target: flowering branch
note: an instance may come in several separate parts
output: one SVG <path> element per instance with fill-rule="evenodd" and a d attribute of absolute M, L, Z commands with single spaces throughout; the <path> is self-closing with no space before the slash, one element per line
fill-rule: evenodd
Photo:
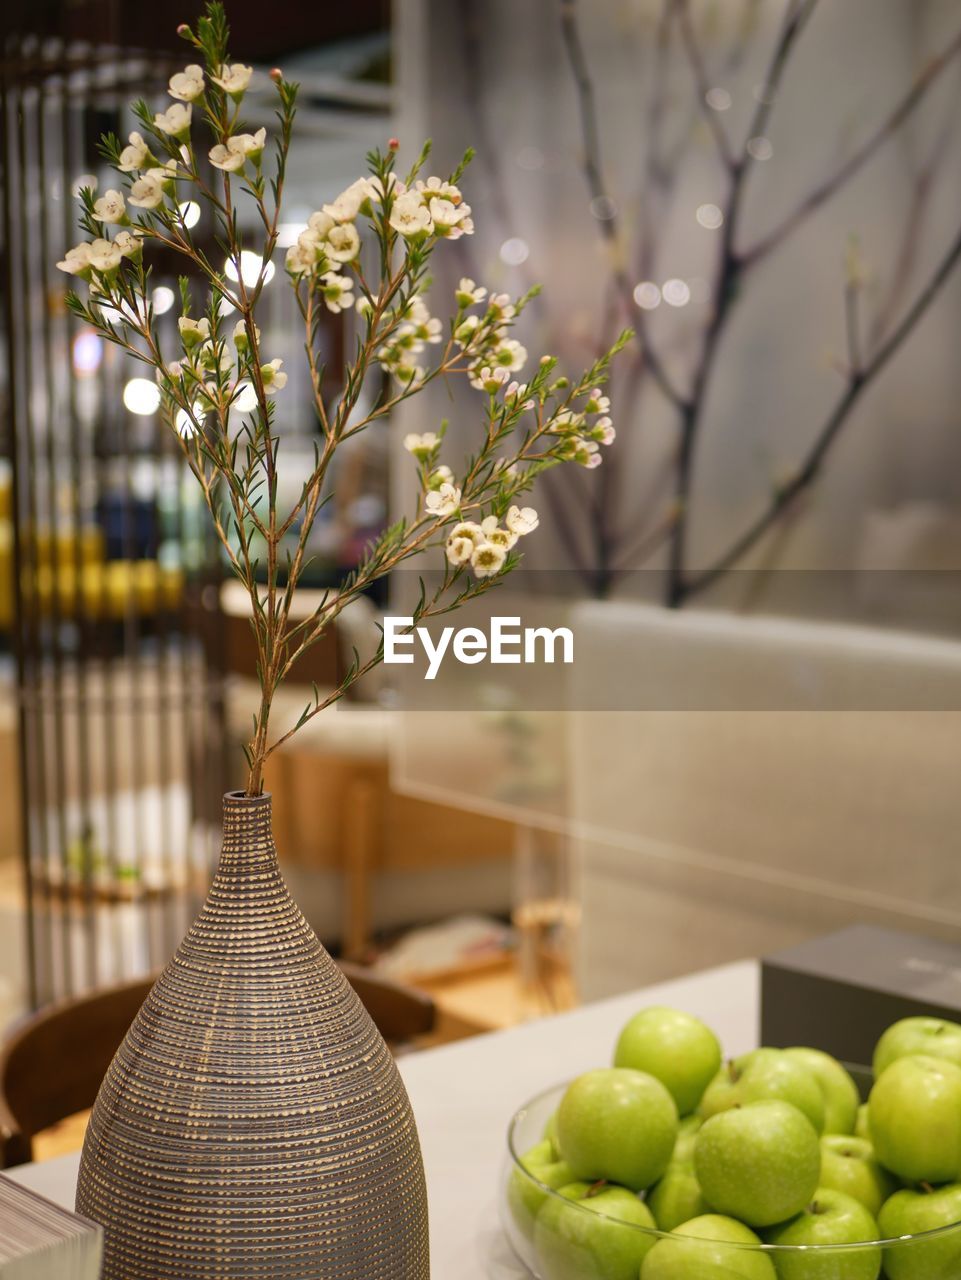
<path fill-rule="evenodd" d="M 558 375 L 554 357 L 542 356 L 526 384 L 514 379 L 529 358 L 512 331 L 535 290 L 517 298 L 493 294 L 464 277 L 456 291 L 447 327 L 427 309 L 428 266 L 438 245 L 473 233 L 471 214 L 458 186 L 471 154 L 448 177 L 419 177 L 430 153 L 427 145 L 403 180 L 395 174 L 396 142 L 367 156 L 368 173 L 315 213 L 286 256 L 286 271 L 303 321 L 307 364 L 319 431 L 314 463 L 289 511 L 278 510 L 276 399 L 288 380 L 281 358 L 266 358 L 255 314 L 276 250 L 286 169 L 296 113 L 297 86 L 275 70 L 279 130 L 270 142 L 274 176 L 265 174 L 266 129 L 244 133 L 240 115 L 253 68 L 229 61 L 225 9 L 211 2 L 194 30 L 184 23 L 178 30 L 199 58 L 169 80 L 173 106 L 154 114 L 144 101 L 133 105 L 142 131 L 103 138 L 102 151 L 121 176 L 121 189 L 81 191 L 81 226 L 89 238 L 68 251 L 58 267 L 88 285 L 88 297 L 68 294 L 68 306 L 97 332 L 155 370 L 162 411 L 201 490 L 228 562 L 249 595 L 262 698 L 247 747 L 248 795 L 261 793 L 265 760 L 383 658 L 383 645 L 366 661 L 355 660 L 341 684 L 325 697 L 317 690 L 295 724 L 271 740 L 270 713 L 276 688 L 352 599 L 379 578 L 431 548 L 444 552 L 445 572 L 434 594 L 422 593 L 413 622 L 456 608 L 492 587 L 519 562 L 518 541 L 538 528 L 537 512 L 518 503 L 543 471 L 568 461 L 593 469 L 615 435 L 603 389 L 612 359 L 632 338 L 629 329 L 577 380 Z M 405 437 L 419 480 L 418 511 L 384 531 L 340 589 L 305 619 L 293 622 L 290 614 L 336 449 L 440 377 L 464 376 L 479 393 L 483 410 L 478 448 L 457 473 L 441 457 L 446 426 Z M 203 314 L 194 316 L 189 277 L 180 280 L 179 352 L 171 362 L 163 352 L 149 298 L 145 253 L 154 243 L 177 253 L 207 287 Z M 319 318 L 325 313 L 356 312 L 364 333 L 343 372 L 343 392 L 333 408 L 325 395 Z M 222 272 L 211 264 L 186 225 L 177 191 L 186 184 L 205 210 L 227 258 Z M 260 229 L 257 277 L 251 281 L 238 208 L 251 205 Z M 207 157 L 220 178 L 210 185 L 197 166 L 197 115 L 211 137 Z M 368 411 L 356 418 L 368 375 L 393 380 Z M 239 316 L 228 338 L 223 317 L 233 308 Z M 441 348 L 435 362 L 426 359 L 429 347 Z"/>

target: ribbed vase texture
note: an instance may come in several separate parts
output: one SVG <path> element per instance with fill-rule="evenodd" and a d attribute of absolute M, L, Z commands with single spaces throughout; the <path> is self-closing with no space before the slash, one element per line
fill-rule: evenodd
<path fill-rule="evenodd" d="M 103 1224 L 106 1238 L 105 1280 L 428 1280 L 427 1208 L 423 1169 L 411 1107 L 391 1055 L 360 1001 L 295 906 L 279 872 L 271 831 L 270 798 L 225 797 L 223 853 L 208 901 L 144 1004 L 109 1069 L 95 1106 L 84 1145 L 77 1198 L 77 1210 Z"/>

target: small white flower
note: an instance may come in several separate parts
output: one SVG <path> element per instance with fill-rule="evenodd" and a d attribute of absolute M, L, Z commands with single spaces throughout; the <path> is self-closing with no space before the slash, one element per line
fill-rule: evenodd
<path fill-rule="evenodd" d="M 156 114 L 154 118 L 154 126 L 162 132 L 179 139 L 185 138 L 189 134 L 192 112 L 192 108 L 189 104 L 175 103 L 166 112 Z"/>
<path fill-rule="evenodd" d="M 307 240 L 303 234 L 295 244 L 288 248 L 285 259 L 286 270 L 292 275 L 300 276 L 311 272 L 317 266 L 317 244 L 311 240 Z"/>
<path fill-rule="evenodd" d="M 142 251 L 142 240 L 140 236 L 128 230 L 122 230 L 115 235 L 114 244 L 123 257 L 132 258 L 138 257 Z"/>
<path fill-rule="evenodd" d="M 246 157 L 242 151 L 233 151 L 223 144 L 217 144 L 208 152 L 208 158 L 213 166 L 227 172 L 238 172 L 244 168 L 246 161 Z"/>
<path fill-rule="evenodd" d="M 470 207 L 465 205 L 464 208 L 464 216 L 460 222 L 448 231 L 447 238 L 454 240 L 460 238 L 465 235 L 473 235 L 475 228 L 472 218 L 468 216 L 470 212 Z"/>
<path fill-rule="evenodd" d="M 509 379 L 510 375 L 509 369 L 500 367 L 482 366 L 479 371 L 473 370 L 469 377 L 470 384 L 475 388 L 484 390 L 492 394 L 496 393 Z"/>
<path fill-rule="evenodd" d="M 353 283 L 350 279 L 332 271 L 322 274 L 322 291 L 325 303 L 329 311 L 336 315 L 354 304 Z"/>
<path fill-rule="evenodd" d="M 463 521 L 454 527 L 449 535 L 451 539 L 458 538 L 465 538 L 470 540 L 473 546 L 479 546 L 486 540 L 484 528 L 475 522 L 469 521 Z"/>
<path fill-rule="evenodd" d="M 469 562 L 475 550 L 475 543 L 468 537 L 452 535 L 448 540 L 446 546 L 446 556 L 449 563 L 456 566 L 462 565 Z"/>
<path fill-rule="evenodd" d="M 229 150 L 240 153 L 255 163 L 261 158 L 266 142 L 266 129 L 262 127 L 255 134 L 245 133 L 231 136 L 226 143 Z"/>
<path fill-rule="evenodd" d="M 428 487 L 433 488 L 440 488 L 441 485 L 447 483 L 452 484 L 454 481 L 454 474 L 452 470 L 449 466 L 443 464 L 436 467 L 431 473 L 428 480 Z"/>
<path fill-rule="evenodd" d="M 602 464 L 602 459 L 598 449 L 598 444 L 591 440 L 579 441 L 574 453 L 574 461 L 588 469 L 592 469 Z"/>
<path fill-rule="evenodd" d="M 97 238 L 89 245 L 89 265 L 95 270 L 102 273 L 114 270 L 121 265 L 122 255 L 120 250 L 112 241 Z"/>
<path fill-rule="evenodd" d="M 181 316 L 178 320 L 178 327 L 182 343 L 187 351 L 208 340 L 210 336 L 210 324 L 207 318 L 196 319 L 186 316 Z"/>
<path fill-rule="evenodd" d="M 438 518 L 443 518 L 454 514 L 459 508 L 462 494 L 460 488 L 450 483 L 443 483 L 438 490 L 428 490 L 425 499 L 425 507 L 428 514 Z"/>
<path fill-rule="evenodd" d="M 601 388 L 595 388 L 591 393 L 590 397 L 584 407 L 584 412 L 591 414 L 607 414 L 610 409 L 610 398 L 604 395 L 603 396 Z"/>
<path fill-rule="evenodd" d="M 474 549 L 471 558 L 471 565 L 477 577 L 481 578 L 495 575 L 501 570 L 506 560 L 507 552 L 504 547 L 491 542 L 485 542 Z"/>
<path fill-rule="evenodd" d="M 323 212 L 336 223 L 350 222 L 356 218 L 364 202 L 370 199 L 373 193 L 369 181 L 362 178 L 356 181 L 337 196 L 335 200 L 323 206 Z"/>
<path fill-rule="evenodd" d="M 206 342 L 201 345 L 197 354 L 197 361 L 207 370 L 213 372 L 219 370 L 223 374 L 233 369 L 233 361 L 223 346 L 216 347 L 213 342 Z"/>
<path fill-rule="evenodd" d="M 512 303 L 507 293 L 495 295 L 491 295 L 486 319 L 495 326 L 500 325 L 513 318 L 516 314 L 516 308 Z"/>
<path fill-rule="evenodd" d="M 518 540 L 518 535 L 501 528 L 495 528 L 488 533 L 487 540 L 490 544 L 504 548 L 506 551 L 512 549 Z"/>
<path fill-rule="evenodd" d="M 260 370 L 265 388 L 273 390 L 280 390 L 284 388 L 287 382 L 287 374 L 281 370 L 283 359 L 275 358 L 266 364 L 262 365 Z"/>
<path fill-rule="evenodd" d="M 107 224 L 121 224 L 127 219 L 125 202 L 123 194 L 115 189 L 109 189 L 104 195 L 94 202 L 93 209 L 93 216 L 97 221 Z"/>
<path fill-rule="evenodd" d="M 357 314 L 363 317 L 369 317 L 373 312 L 374 306 L 370 298 L 365 295 L 362 295 L 356 299 L 355 308 Z"/>
<path fill-rule="evenodd" d="M 427 461 L 431 455 L 440 445 L 441 441 L 439 436 L 431 431 L 423 434 L 409 433 L 404 437 L 403 445 L 406 450 L 421 461 Z"/>
<path fill-rule="evenodd" d="M 486 288 L 476 285 L 472 279 L 466 277 L 460 279 L 455 295 L 455 299 L 459 307 L 465 308 L 480 302 L 487 296 Z"/>
<path fill-rule="evenodd" d="M 170 96 L 183 102 L 192 103 L 204 93 L 204 76 L 202 68 L 196 64 L 191 64 L 186 67 L 184 71 L 173 75 L 169 82 L 169 90 Z"/>
<path fill-rule="evenodd" d="M 531 507 L 519 507 L 514 505 L 509 508 L 504 522 L 510 531 L 520 536 L 525 536 L 536 530 L 539 524 L 539 518 L 535 509 Z"/>
<path fill-rule="evenodd" d="M 246 90 L 250 82 L 253 72 L 253 68 L 240 63 L 226 64 L 220 68 L 217 76 L 211 76 L 211 80 L 231 96 L 238 96 Z"/>
<path fill-rule="evenodd" d="M 418 194 L 410 192 L 400 196 L 394 201 L 389 220 L 390 227 L 406 238 L 419 237 L 428 234 L 433 229 L 430 212 Z"/>
<path fill-rule="evenodd" d="M 150 154 L 149 149 L 141 134 L 136 131 L 129 134 L 128 144 L 120 153 L 118 164 L 119 169 L 124 172 L 130 172 L 144 168 L 150 160 Z"/>
<path fill-rule="evenodd" d="M 474 339 L 481 322 L 478 316 L 474 315 L 469 315 L 465 319 L 456 329 L 454 335 L 455 340 L 461 347 L 465 347 L 471 343 Z"/>
<path fill-rule="evenodd" d="M 308 230 L 318 239 L 323 239 L 333 227 L 336 221 L 329 214 L 322 210 L 311 213 L 308 221 Z"/>
<path fill-rule="evenodd" d="M 84 242 L 67 250 L 64 259 L 56 264 L 59 269 L 69 274 L 80 275 L 88 271 L 91 265 L 90 260 L 90 243 Z"/>
<path fill-rule="evenodd" d="M 515 339 L 505 338 L 500 340 L 490 354 L 491 358 L 497 366 L 508 371 L 519 371 L 527 361 L 528 355 L 527 350 Z"/>
<path fill-rule="evenodd" d="M 562 410 L 551 420 L 549 428 L 552 433 L 565 435 L 575 432 L 584 425 L 583 417 L 568 410 Z"/>
<path fill-rule="evenodd" d="M 437 197 L 430 199 L 429 208 L 430 216 L 434 225 L 435 232 L 442 236 L 446 235 L 471 214 L 469 206 L 463 205 L 459 207 L 454 205 L 451 201 Z"/>
<path fill-rule="evenodd" d="M 171 192 L 173 188 L 173 183 L 177 176 L 177 160 L 172 158 L 166 161 L 163 166 L 154 167 L 147 170 L 145 175 L 155 179 L 163 184 L 165 192 Z"/>
<path fill-rule="evenodd" d="M 486 542 L 502 547 L 506 550 L 510 550 L 518 541 L 518 534 L 507 529 L 500 528 L 496 517 L 492 515 L 482 520 L 482 531 Z"/>
<path fill-rule="evenodd" d="M 249 343 L 246 322 L 240 319 L 236 324 L 232 332 L 232 337 L 235 345 L 238 351 L 243 352 L 248 349 Z M 255 339 L 259 345 L 261 336 L 260 329 L 255 324 L 254 329 Z"/>
<path fill-rule="evenodd" d="M 327 234 L 324 250 L 327 256 L 333 261 L 340 263 L 347 263 L 352 261 L 357 257 L 360 247 L 360 237 L 355 227 L 350 222 L 333 226 Z"/>
<path fill-rule="evenodd" d="M 415 184 L 415 190 L 421 194 L 428 201 L 435 197 L 443 199 L 455 205 L 460 204 L 462 196 L 458 188 L 452 184 L 436 176 L 431 176 L 426 181 L 418 180 Z"/>
<path fill-rule="evenodd" d="M 420 294 L 415 294 L 410 300 L 402 313 L 404 318 L 409 321 L 415 326 L 424 325 L 430 318 L 430 314 L 426 304 Z"/>
<path fill-rule="evenodd" d="M 420 298 L 415 298 L 407 313 L 411 316 L 410 322 L 402 326 L 398 332 L 399 337 L 414 340 L 404 344 L 413 347 L 416 342 L 422 350 L 423 343 L 437 344 L 443 340 L 443 326 L 439 318 L 431 317 Z"/>
<path fill-rule="evenodd" d="M 616 432 L 611 420 L 609 417 L 601 417 L 595 424 L 591 432 L 591 438 L 599 442 L 601 445 L 608 446 L 613 443 L 616 436 Z"/>

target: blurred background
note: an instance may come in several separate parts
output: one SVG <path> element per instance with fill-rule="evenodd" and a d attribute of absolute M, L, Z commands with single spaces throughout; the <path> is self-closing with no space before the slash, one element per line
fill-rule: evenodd
<path fill-rule="evenodd" d="M 473 1033 L 866 919 L 950 939 L 961 924 L 957 766 L 961 741 L 961 370 L 957 356 L 961 173 L 955 134 L 961 95 L 961 12 L 947 0 L 456 0 L 361 0 L 342 7 L 229 3 L 235 56 L 262 69 L 245 109 L 250 126 L 271 125 L 270 65 L 303 84 L 276 274 L 265 290 L 260 325 L 292 376 L 278 407 L 283 489 L 299 494 L 316 435 L 297 313 L 281 262 L 311 213 L 362 173 L 364 152 L 397 134 L 404 163 L 432 136 L 431 172 L 447 172 L 470 145 L 479 152 L 463 183 L 478 232 L 435 257 L 438 296 L 466 275 L 512 295 L 543 281 L 519 333 L 528 349 L 582 368 L 628 323 L 638 331 L 611 384 L 617 439 L 599 472 L 547 476 L 524 566 L 487 610 L 566 620 L 576 633 L 577 662 L 540 690 L 475 669 L 426 693 L 378 674 L 274 756 L 270 776 L 283 869 L 306 916 L 334 951 L 423 988 L 436 1003 L 439 1037 Z M 0 1021 L 153 971 L 167 959 L 201 900 L 218 850 L 220 795 L 242 777 L 242 744 L 255 704 L 254 648 L 243 593 L 229 580 L 177 446 L 159 421 L 155 385 L 66 313 L 56 260 L 75 239 L 76 190 L 112 179 L 95 147 L 101 131 L 130 132 L 132 96 L 163 99 L 167 78 L 186 60 L 173 31 L 199 4 L 11 3 L 2 12 L 3 344 L 0 350 Z M 411 496 L 412 473 L 400 437 L 451 418 L 450 441 L 468 453 L 477 418 L 469 397 L 433 389 L 341 453 L 297 608 L 308 612 Z M 386 610 L 402 612 L 408 584 L 390 582 L 346 613 L 278 700 L 279 720 L 298 714 L 305 686 L 333 687 Z M 177 264 L 155 257 L 153 306 L 175 340 Z M 328 315 L 323 340 L 332 392 L 357 319 Z"/>

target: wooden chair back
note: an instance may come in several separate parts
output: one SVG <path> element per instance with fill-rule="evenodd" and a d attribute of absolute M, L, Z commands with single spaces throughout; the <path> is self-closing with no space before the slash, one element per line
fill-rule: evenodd
<path fill-rule="evenodd" d="M 156 975 L 48 1007 L 25 1020 L 10 1034 L 0 1053 L 0 1168 L 8 1168 L 32 1159 L 32 1136 L 73 1114 L 90 1109 L 113 1057 L 155 980 Z M 360 966 L 345 963 L 341 966 L 386 1041 L 394 1047 L 432 1030 L 436 1021 L 436 1009 L 430 996 L 390 981 Z"/>

